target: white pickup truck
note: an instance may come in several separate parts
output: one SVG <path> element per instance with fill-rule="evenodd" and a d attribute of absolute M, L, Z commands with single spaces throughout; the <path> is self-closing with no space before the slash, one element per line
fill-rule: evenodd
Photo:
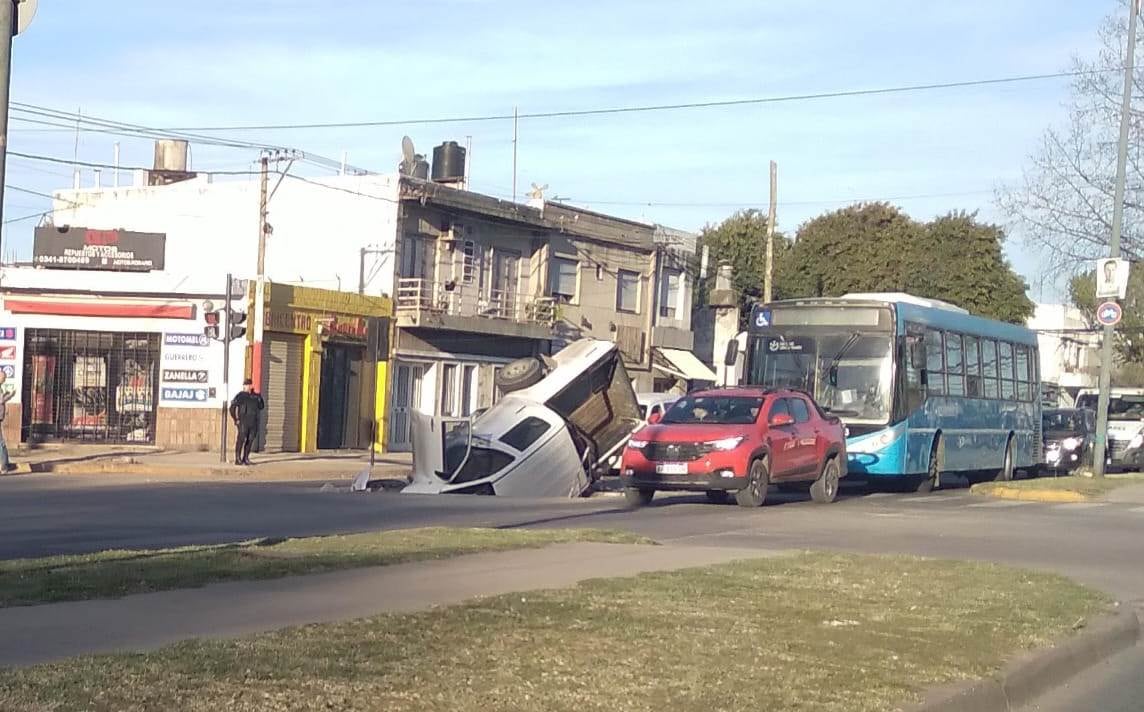
<path fill-rule="evenodd" d="M 504 367 L 497 383 L 506 394 L 495 406 L 447 431 L 441 418 L 414 412 L 412 416 L 413 456 L 412 480 L 402 493 L 417 494 L 455 493 L 526 497 L 583 496 L 608 468 L 611 459 L 642 424 L 638 403 L 615 343 L 584 338 L 569 345 L 554 356 L 522 359 Z"/>

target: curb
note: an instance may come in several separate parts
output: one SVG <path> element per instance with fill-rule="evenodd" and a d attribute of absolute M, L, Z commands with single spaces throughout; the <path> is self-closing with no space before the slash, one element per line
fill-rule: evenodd
<path fill-rule="evenodd" d="M 1067 490 L 1038 490 L 999 486 L 992 486 L 982 487 L 975 485 L 970 490 L 972 494 L 1003 499 L 1050 503 L 1080 503 L 1093 501 L 1093 499 L 1080 493 Z"/>
<path fill-rule="evenodd" d="M 1133 611 L 1123 610 L 1111 617 L 1099 621 L 1084 632 L 1047 649 L 1032 652 L 1007 665 L 995 678 L 950 684 L 927 691 L 921 703 L 905 709 L 909 712 L 1009 712 L 1021 708 L 1091 667 L 1136 644 L 1140 637 L 1141 623 Z"/>

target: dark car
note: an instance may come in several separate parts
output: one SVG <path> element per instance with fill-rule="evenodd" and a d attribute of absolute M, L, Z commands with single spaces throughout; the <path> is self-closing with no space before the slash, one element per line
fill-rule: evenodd
<path fill-rule="evenodd" d="M 1042 414 L 1042 428 L 1046 469 L 1055 472 L 1066 471 L 1070 472 L 1092 464 L 1096 420 L 1094 411 L 1083 408 L 1065 408 L 1061 409 L 1045 409 Z"/>
<path fill-rule="evenodd" d="M 622 458 L 621 477 L 628 503 L 634 506 L 649 503 L 657 490 L 704 491 L 712 502 L 725 502 L 733 495 L 740 506 L 755 507 L 762 505 L 770 484 L 808 483 L 813 500 L 826 503 L 836 498 L 840 478 L 845 476 L 846 457 L 844 428 L 838 418 L 825 414 L 806 393 L 792 390 L 767 390 L 748 388 L 728 388 L 691 393 L 677 401 L 657 423 L 647 425 L 630 438 Z"/>

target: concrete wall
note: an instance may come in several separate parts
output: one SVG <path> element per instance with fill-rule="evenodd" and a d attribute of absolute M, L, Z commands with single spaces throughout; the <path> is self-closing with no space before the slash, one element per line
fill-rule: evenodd
<path fill-rule="evenodd" d="M 165 186 L 65 190 L 56 192 L 53 220 L 56 225 L 166 233 L 166 263 L 162 276 L 169 289 L 179 289 L 184 280 L 204 278 L 222 284 L 228 271 L 239 277 L 253 277 L 256 270 L 258 231 L 259 180 L 210 180 L 208 175 L 194 180 Z M 274 231 L 267 243 L 266 266 L 268 277 L 275 281 L 357 292 L 362 247 L 380 249 L 384 254 L 366 256 L 366 276 L 376 271 L 367 287 L 367 294 L 392 294 L 393 257 L 397 219 L 397 180 L 395 176 L 348 176 L 316 179 L 317 184 L 286 177 L 269 203 L 269 222 Z M 271 174 L 271 188 L 278 178 Z"/>

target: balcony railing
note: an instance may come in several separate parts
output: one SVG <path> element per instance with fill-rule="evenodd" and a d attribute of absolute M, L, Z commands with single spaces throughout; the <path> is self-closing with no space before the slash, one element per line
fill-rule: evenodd
<path fill-rule="evenodd" d="M 446 289 L 445 285 L 418 278 L 403 278 L 398 280 L 396 303 L 396 312 L 431 312 L 453 316 L 480 317 L 524 323 L 552 325 L 556 318 L 556 303 L 551 297 L 540 297 L 501 290 L 492 290 L 486 295 L 480 294 L 476 288 L 468 285 L 455 285 L 453 289 Z"/>

